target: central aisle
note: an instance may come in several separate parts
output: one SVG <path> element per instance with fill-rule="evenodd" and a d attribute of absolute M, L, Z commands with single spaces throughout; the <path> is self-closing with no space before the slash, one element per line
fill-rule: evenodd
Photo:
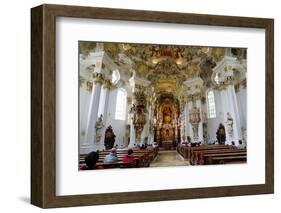
<path fill-rule="evenodd" d="M 185 166 L 189 165 L 189 162 L 184 160 L 184 158 L 174 150 L 170 151 L 159 151 L 158 155 L 155 159 L 150 165 L 150 167 L 160 167 L 177 166 Z"/>

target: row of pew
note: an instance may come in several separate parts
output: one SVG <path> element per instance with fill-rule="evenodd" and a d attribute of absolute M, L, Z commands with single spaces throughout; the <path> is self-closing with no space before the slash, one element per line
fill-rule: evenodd
<path fill-rule="evenodd" d="M 206 145 L 195 147 L 190 147 L 183 145 L 179 145 L 177 148 L 178 153 L 179 153 L 187 160 L 189 160 L 191 165 L 200 165 L 217 164 L 238 163 L 246 162 L 247 160 L 247 150 L 245 149 L 238 149 L 232 146 L 226 145 Z"/>
<path fill-rule="evenodd" d="M 128 152 L 128 149 L 117 149 L 117 154 L 118 160 L 117 162 L 109 163 L 104 163 L 103 161 L 106 155 L 107 155 L 112 151 L 110 150 L 99 151 L 99 159 L 96 165 L 96 166 L 101 167 L 105 169 L 112 168 L 128 168 L 135 167 L 133 168 L 149 167 L 150 164 L 155 158 L 158 154 L 158 147 L 152 147 L 150 148 L 144 149 L 136 148 L 132 148 L 133 152 L 132 156 L 133 156 L 135 160 L 135 164 L 131 165 L 130 163 L 124 162 L 123 163 L 122 158 L 126 157 Z M 81 154 L 80 156 L 79 163 L 81 169 L 85 164 L 85 160 L 86 154 Z"/>

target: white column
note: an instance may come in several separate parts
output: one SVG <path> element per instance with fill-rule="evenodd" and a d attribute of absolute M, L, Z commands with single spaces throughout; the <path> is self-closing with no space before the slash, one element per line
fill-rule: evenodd
<path fill-rule="evenodd" d="M 149 125 L 148 130 L 148 144 L 153 144 L 154 140 L 153 142 L 154 138 L 154 133 L 153 126 L 150 126 L 151 124 L 153 125 L 153 111 L 152 106 L 149 107 L 148 120 Z M 152 129 L 152 133 L 151 131 Z"/>
<path fill-rule="evenodd" d="M 103 115 L 104 128 L 103 128 L 101 140 L 99 144 L 96 144 L 96 148 L 100 150 L 101 150 L 105 149 L 104 145 L 105 131 L 108 125 L 107 123 L 108 123 L 107 119 L 108 107 L 109 91 L 108 87 L 104 86 L 102 86 L 101 91 L 100 101 L 99 105 L 98 116 Z"/>
<path fill-rule="evenodd" d="M 180 127 L 180 142 L 182 143 L 186 142 L 186 130 L 185 132 L 186 124 L 186 103 L 185 105 L 180 113 L 180 117 L 179 118 L 181 126 Z"/>
<path fill-rule="evenodd" d="M 135 131 L 133 123 L 133 119 L 130 119 L 130 140 L 129 147 L 132 147 L 135 143 L 136 145 L 135 135 Z"/>
<path fill-rule="evenodd" d="M 84 144 L 86 131 L 87 127 L 87 119 L 88 113 L 87 115 L 89 108 L 89 104 L 91 96 L 91 92 L 87 91 L 86 88 L 85 88 L 81 86 L 79 90 L 80 90 L 79 105 L 80 103 L 79 108 L 80 112 L 79 117 L 80 121 L 79 130 L 80 144 Z"/>
<path fill-rule="evenodd" d="M 235 92 L 234 86 L 232 85 L 228 85 L 226 89 L 220 92 L 221 96 L 221 102 L 223 105 L 222 110 L 223 108 L 223 125 L 225 126 L 226 138 L 226 144 L 231 144 L 232 140 L 233 141 L 237 144 L 239 139 L 242 139 L 241 127 L 240 118 L 238 110 L 237 98 Z M 230 114 L 233 120 L 233 133 L 231 136 L 228 132 L 227 117 L 227 113 L 231 113 Z"/>
<path fill-rule="evenodd" d="M 187 142 L 187 136 L 189 136 L 188 117 L 188 103 L 187 101 L 184 107 L 183 114 L 183 124 L 182 122 L 183 128 L 182 128 L 183 130 L 184 142 Z"/>
<path fill-rule="evenodd" d="M 198 126 L 198 137 L 199 135 L 198 141 L 203 143 L 203 127 L 202 112 L 202 108 L 201 101 L 199 98 L 195 103 L 197 108 L 200 110 L 200 116 L 201 120 Z"/>
<path fill-rule="evenodd" d="M 237 97 L 235 93 L 235 90 L 233 85 L 229 85 L 227 88 L 227 94 L 229 105 L 229 111 L 228 111 L 233 119 L 233 136 L 231 137 L 229 137 L 229 139 L 234 141 L 237 145 L 239 139 L 242 139 L 241 126 L 240 118 L 239 114 L 237 101 Z M 227 124 L 226 127 L 227 129 Z M 230 140 L 229 142 L 231 143 Z"/>
<path fill-rule="evenodd" d="M 193 132 L 191 123 L 189 121 L 189 113 L 193 106 L 193 105 L 192 101 L 188 101 L 186 109 L 186 115 L 187 115 L 185 120 L 186 124 L 186 129 L 187 135 L 185 136 L 190 136 L 191 140 L 191 142 L 194 142 L 193 137 Z"/>
<path fill-rule="evenodd" d="M 101 86 L 100 82 L 96 82 L 96 83 L 93 88 L 91 96 L 90 105 L 89 107 L 87 127 L 86 131 L 86 135 L 85 139 L 84 144 L 81 145 L 81 153 L 87 153 L 91 151 L 95 150 L 95 146 L 94 148 L 95 142 L 95 136 L 96 132 L 95 127 L 96 120 L 97 122 L 99 104 L 101 91 Z"/>

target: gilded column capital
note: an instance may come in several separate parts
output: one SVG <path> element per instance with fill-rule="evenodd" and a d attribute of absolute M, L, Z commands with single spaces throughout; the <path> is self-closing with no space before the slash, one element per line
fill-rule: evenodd
<path fill-rule="evenodd" d="M 226 90 L 229 85 L 235 86 L 236 81 L 234 77 L 233 76 L 230 76 L 226 77 L 224 81 L 220 82 L 219 84 L 214 87 L 214 89 L 219 91 Z"/>
<path fill-rule="evenodd" d="M 187 96 L 187 102 L 192 101 L 194 101 L 200 99 L 200 101 L 202 97 L 202 93 L 200 92 L 192 94 L 191 94 Z"/>
<path fill-rule="evenodd" d="M 112 80 L 106 79 L 105 80 L 104 79 L 102 83 L 103 87 L 104 88 L 110 90 L 116 89 L 116 86 L 110 81 Z"/>

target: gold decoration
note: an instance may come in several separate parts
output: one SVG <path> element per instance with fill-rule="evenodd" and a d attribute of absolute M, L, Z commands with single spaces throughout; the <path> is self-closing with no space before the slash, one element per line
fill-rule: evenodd
<path fill-rule="evenodd" d="M 188 65 L 186 71 L 186 75 L 187 73 L 188 78 L 192 78 L 198 76 L 199 72 L 198 64 L 194 63 L 192 63 Z"/>
<path fill-rule="evenodd" d="M 240 84 L 239 83 L 235 85 L 234 84 L 235 91 L 237 94 L 240 90 Z"/>
<path fill-rule="evenodd" d="M 112 84 L 112 83 L 109 79 L 105 79 L 104 81 L 103 79 L 103 88 L 105 88 L 111 90 L 116 88 L 116 86 Z"/>
<path fill-rule="evenodd" d="M 191 94 L 187 96 L 187 101 L 189 102 L 190 101 L 194 101 L 200 99 L 201 99 L 202 95 L 201 91 L 200 93 Z"/>
<path fill-rule="evenodd" d="M 135 129 L 136 139 L 137 143 L 140 143 L 141 134 L 143 130 L 144 126 L 146 122 L 146 112 L 147 114 L 146 107 L 146 96 L 143 91 L 137 91 L 139 92 L 134 92 L 133 97 L 134 95 L 134 103 L 131 108 L 129 113 L 133 113 L 133 118 L 132 116 L 134 128 Z"/>
<path fill-rule="evenodd" d="M 143 64 L 145 63 L 135 62 L 134 66 L 134 70 L 138 73 L 139 76 L 143 78 L 144 76 L 145 78 L 148 72 L 148 68 L 147 65 Z"/>
<path fill-rule="evenodd" d="M 241 83 L 242 87 L 245 88 L 247 87 L 247 80 L 245 78 Z"/>
<path fill-rule="evenodd" d="M 116 43 L 104 43 L 104 47 L 105 51 L 110 57 L 114 59 L 115 58 L 117 57 L 119 51 L 118 44 Z"/>
<path fill-rule="evenodd" d="M 85 56 L 87 56 L 91 53 L 89 52 L 94 52 L 94 51 L 96 47 L 96 43 L 94 42 L 86 42 L 80 41 L 79 44 L 79 53 Z"/>
<path fill-rule="evenodd" d="M 96 62 L 96 66 L 97 68 L 101 68 L 102 64 L 101 62 Z"/>
<path fill-rule="evenodd" d="M 204 104 L 206 103 L 206 98 L 207 97 L 203 96 L 201 98 L 201 103 Z"/>
<path fill-rule="evenodd" d="M 135 89 L 141 90 L 145 90 L 146 87 L 140 84 L 135 84 Z"/>
<path fill-rule="evenodd" d="M 228 72 L 234 70 L 234 68 L 231 68 L 233 67 L 229 65 L 229 66 L 224 67 L 224 72 Z"/>
<path fill-rule="evenodd" d="M 93 83 L 89 81 L 87 81 L 87 90 L 88 92 L 92 92 L 93 87 Z"/>
<path fill-rule="evenodd" d="M 80 75 L 79 80 L 80 87 L 82 87 L 82 86 L 85 82 L 85 78 L 81 76 Z"/>
<path fill-rule="evenodd" d="M 96 72 L 94 72 L 93 75 L 93 81 L 95 84 L 100 83 L 98 84 L 103 84 L 106 79 L 104 74 Z"/>
<path fill-rule="evenodd" d="M 216 61 L 220 61 L 223 57 L 225 54 L 225 48 L 212 48 L 212 52 L 211 54 Z"/>

